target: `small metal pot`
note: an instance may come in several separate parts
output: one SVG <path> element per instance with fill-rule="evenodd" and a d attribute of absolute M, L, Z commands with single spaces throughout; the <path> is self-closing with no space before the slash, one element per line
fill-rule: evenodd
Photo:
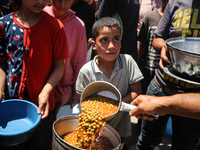
<path fill-rule="evenodd" d="M 185 78 L 187 78 L 191 80 L 198 80 L 199 82 L 200 76 L 200 38 L 198 37 L 177 37 L 175 38 L 171 38 L 166 40 L 166 43 L 169 49 L 172 66 L 175 72 L 179 74 L 181 76 Z"/>
<path fill-rule="evenodd" d="M 81 102 L 87 97 L 94 94 L 100 95 L 114 99 L 114 100 L 118 101 L 118 111 L 110 116 L 110 117 L 105 120 L 107 121 L 114 117 L 117 113 L 117 112 L 121 111 L 128 112 L 137 107 L 138 106 L 133 105 L 123 102 L 122 101 L 122 97 L 120 92 L 115 86 L 108 82 L 104 81 L 96 81 L 87 85 L 81 95 L 80 102 Z M 156 119 L 160 116 L 156 115 L 152 114 L 152 116 Z"/>
<path fill-rule="evenodd" d="M 52 148 L 54 150 L 82 150 L 82 149 L 75 147 L 69 144 L 62 139 L 62 137 L 68 133 L 76 130 L 77 127 L 78 129 L 79 117 L 80 116 L 75 116 L 75 115 L 73 116 L 68 116 L 62 117 L 57 120 L 53 123 L 53 131 Z M 101 131 L 100 130 L 100 135 L 105 136 L 103 137 L 108 137 L 108 138 L 115 148 L 114 150 L 120 150 L 121 144 L 121 139 L 119 135 L 116 130 L 115 130 L 110 126 L 107 123 Z"/>

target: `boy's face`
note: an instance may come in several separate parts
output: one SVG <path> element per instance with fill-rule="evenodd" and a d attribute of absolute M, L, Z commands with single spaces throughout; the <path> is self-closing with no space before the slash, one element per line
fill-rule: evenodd
<path fill-rule="evenodd" d="M 114 61 L 117 57 L 120 52 L 121 47 L 121 43 L 120 30 L 118 28 L 114 27 L 103 27 L 103 28 L 99 30 L 99 35 L 100 36 L 96 37 L 96 41 L 92 41 L 93 49 L 97 51 L 98 55 L 102 58 L 107 61 Z"/>
<path fill-rule="evenodd" d="M 62 17 L 66 12 L 70 9 L 73 2 L 73 0 L 52 0 L 52 10 L 56 18 Z"/>

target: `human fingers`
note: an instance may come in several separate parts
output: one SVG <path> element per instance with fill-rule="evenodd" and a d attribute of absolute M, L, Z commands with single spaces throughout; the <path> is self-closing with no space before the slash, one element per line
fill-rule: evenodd
<path fill-rule="evenodd" d="M 142 110 L 138 107 L 136 107 L 130 111 L 129 114 L 130 116 L 134 116 L 141 117 Z"/>
<path fill-rule="evenodd" d="M 139 103 L 138 99 L 137 98 L 135 99 L 129 104 L 137 106 Z"/>
<path fill-rule="evenodd" d="M 156 120 L 154 119 L 156 118 L 151 115 L 145 114 L 140 114 L 142 113 L 135 115 L 136 118 L 150 121 Z"/>
<path fill-rule="evenodd" d="M 49 112 L 49 104 L 47 104 L 45 108 L 44 106 L 44 110 L 42 110 L 43 112 L 42 119 L 46 118 L 48 116 Z"/>
<path fill-rule="evenodd" d="M 160 59 L 159 64 L 160 68 L 163 69 L 164 65 L 163 66 L 163 61 L 164 60 Z"/>
<path fill-rule="evenodd" d="M 168 50 L 164 45 L 161 50 L 161 54 L 160 52 L 161 56 L 161 58 L 163 61 L 164 62 L 170 63 L 170 61 L 168 57 L 168 53 L 167 55 L 168 51 Z"/>
<path fill-rule="evenodd" d="M 41 100 L 39 100 L 38 114 L 41 114 L 42 115 L 42 119 L 46 118 L 48 116 L 49 112 L 49 106 L 50 108 L 49 103 L 48 101 L 44 102 Z"/>
<path fill-rule="evenodd" d="M 39 105 L 38 110 L 38 114 L 41 114 L 42 118 L 43 119 L 47 117 L 49 113 L 49 105 L 47 104 L 43 105 Z"/>
<path fill-rule="evenodd" d="M 143 114 L 142 114 L 141 117 L 143 120 L 144 120 L 152 121 L 156 118 L 151 115 Z"/>

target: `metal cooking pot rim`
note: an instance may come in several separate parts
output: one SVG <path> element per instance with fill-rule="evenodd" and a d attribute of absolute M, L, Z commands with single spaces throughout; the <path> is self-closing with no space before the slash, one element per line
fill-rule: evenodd
<path fill-rule="evenodd" d="M 200 42 L 200 37 L 172 37 L 174 38 L 170 38 L 166 40 L 165 41 L 168 47 L 169 46 L 171 48 L 172 48 L 182 53 L 186 53 L 190 55 L 200 55 L 200 53 L 197 52 L 187 51 L 183 49 L 177 47 L 171 44 L 178 42 L 176 41 L 183 42 L 187 40 L 188 41 L 194 41 L 195 40 Z"/>
<path fill-rule="evenodd" d="M 100 92 L 108 90 L 109 91 L 113 93 L 117 98 L 117 100 L 115 99 L 117 102 L 118 100 L 118 108 L 117 112 L 111 115 L 111 117 L 107 118 L 106 121 L 107 121 L 114 117 L 117 113 L 118 112 L 119 112 L 121 105 L 122 97 L 120 91 L 112 84 L 108 82 L 104 81 L 96 81 L 94 82 L 93 82 L 87 85 L 81 95 L 80 102 L 80 103 L 87 97 L 91 95 L 96 94 Z"/>
<path fill-rule="evenodd" d="M 58 134 L 56 130 L 56 126 L 60 124 L 62 124 L 67 121 L 67 120 L 69 121 L 73 121 L 77 120 L 77 121 L 79 120 L 79 116 L 77 115 L 72 115 L 70 116 L 65 116 L 60 118 L 55 121 L 54 122 L 52 126 L 53 130 L 53 137 L 56 138 L 57 138 L 56 141 L 57 142 L 62 146 L 63 146 L 63 148 L 67 145 L 71 148 L 69 149 L 80 150 L 85 150 L 87 149 L 83 149 L 75 147 L 72 145 L 64 141 L 60 136 L 63 136 L 63 134 L 61 135 Z M 116 145 L 113 146 L 116 146 L 113 150 L 118 150 L 121 146 L 121 138 L 119 134 L 114 128 L 107 124 L 106 124 L 104 128 L 106 130 L 101 130 L 100 133 L 101 134 L 103 135 L 107 133 L 112 133 L 114 137 L 115 135 L 116 140 L 118 140 L 117 147 Z M 65 126 L 61 125 L 61 127 L 63 127 Z M 77 124 L 78 126 L 78 123 Z"/>

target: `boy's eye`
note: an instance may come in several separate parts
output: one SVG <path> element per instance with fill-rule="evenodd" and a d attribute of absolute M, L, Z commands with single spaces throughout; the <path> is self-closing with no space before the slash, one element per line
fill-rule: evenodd
<path fill-rule="evenodd" d="M 118 37 L 113 40 L 115 41 L 119 41 L 121 39 Z"/>
<path fill-rule="evenodd" d="M 108 40 L 104 38 L 105 39 L 101 39 L 101 42 L 106 42 Z"/>

